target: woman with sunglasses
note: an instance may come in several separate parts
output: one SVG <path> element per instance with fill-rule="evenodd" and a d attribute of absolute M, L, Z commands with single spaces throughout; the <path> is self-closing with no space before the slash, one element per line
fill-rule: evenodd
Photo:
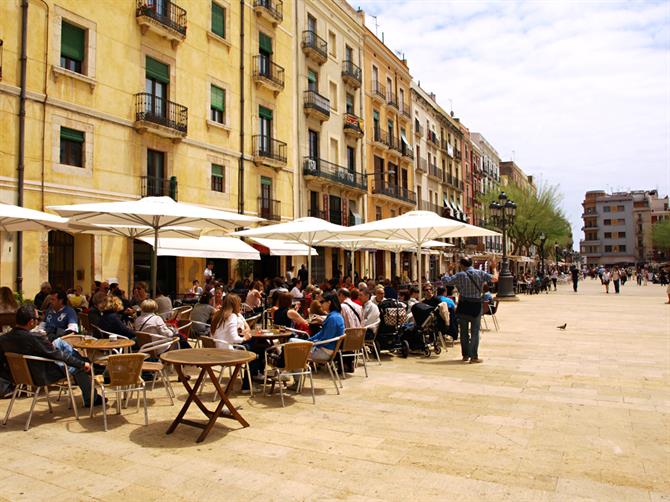
<path fill-rule="evenodd" d="M 327 316 L 323 322 L 321 330 L 313 336 L 309 338 L 309 341 L 316 342 L 333 339 L 343 335 L 345 328 L 344 320 L 341 314 L 341 307 L 336 293 L 329 293 L 322 298 L 321 303 L 322 309 L 327 312 Z M 336 342 L 320 345 L 313 347 L 311 356 L 313 360 L 320 361 L 329 360 L 335 348 Z"/>

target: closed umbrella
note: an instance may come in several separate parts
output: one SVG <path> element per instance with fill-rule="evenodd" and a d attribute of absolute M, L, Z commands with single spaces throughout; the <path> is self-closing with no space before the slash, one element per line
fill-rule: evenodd
<path fill-rule="evenodd" d="M 79 204 L 66 206 L 54 206 L 50 208 L 63 216 L 68 216 L 72 222 L 112 226 L 129 226 L 150 227 L 153 231 L 154 244 L 152 256 L 152 291 L 155 297 L 157 273 L 157 254 L 159 232 L 166 227 L 192 227 L 200 229 L 224 229 L 228 230 L 240 226 L 247 225 L 262 221 L 258 218 L 175 201 L 169 197 L 162 197 L 147 197 L 134 201 Z"/>

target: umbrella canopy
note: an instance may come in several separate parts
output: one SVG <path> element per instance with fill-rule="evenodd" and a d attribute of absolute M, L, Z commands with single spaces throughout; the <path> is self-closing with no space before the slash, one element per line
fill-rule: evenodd
<path fill-rule="evenodd" d="M 159 237 L 158 242 L 158 256 L 173 256 L 203 258 L 238 259 L 253 260 L 260 260 L 260 255 L 257 250 L 237 238 L 228 237 L 203 236 L 198 239 L 180 238 L 167 238 Z M 154 240 L 150 237 L 142 237 L 141 240 L 152 246 L 154 245 Z"/>
<path fill-rule="evenodd" d="M 479 236 L 498 236 L 496 232 L 442 217 L 431 211 L 410 211 L 399 216 L 345 228 L 343 232 L 343 237 L 348 236 L 373 237 L 381 239 L 400 239 L 410 241 L 416 248 L 417 254 L 421 255 L 421 249 L 427 241 L 442 238 Z M 422 280 L 421 260 L 419 260 L 418 271 L 420 288 Z"/>
<path fill-rule="evenodd" d="M 298 242 L 292 241 L 273 239 L 257 238 L 249 238 L 254 242 L 268 249 L 270 256 L 310 256 L 319 256 L 316 250 Z"/>
<path fill-rule="evenodd" d="M 52 229 L 67 229 L 68 220 L 59 216 L 43 212 L 14 205 L 0 203 L 0 230 L 5 232 L 26 231 L 40 231 Z"/>
<path fill-rule="evenodd" d="M 340 235 L 347 228 L 342 226 L 331 223 L 321 219 L 312 217 L 304 217 L 288 222 L 236 232 L 232 235 L 251 237 L 263 237 L 271 239 L 289 239 L 310 247 L 317 245 L 330 238 Z M 312 280 L 311 271 L 311 254 L 308 254 L 308 277 L 310 281 Z"/>
<path fill-rule="evenodd" d="M 152 291 L 155 297 L 156 287 L 158 236 L 161 229 L 165 227 L 186 226 L 204 229 L 229 229 L 261 221 L 259 218 L 178 202 L 169 197 L 147 197 L 134 201 L 80 204 L 65 206 L 54 206 L 50 208 L 63 216 L 69 217 L 71 222 L 76 222 L 101 225 L 146 226 L 153 228 L 154 246 L 152 257 Z"/>

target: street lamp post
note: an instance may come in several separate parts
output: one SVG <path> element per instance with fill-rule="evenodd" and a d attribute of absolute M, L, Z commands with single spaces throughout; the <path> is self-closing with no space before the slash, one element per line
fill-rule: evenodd
<path fill-rule="evenodd" d="M 513 277 L 509 268 L 509 264 L 507 256 L 507 233 L 508 227 L 512 225 L 514 221 L 517 206 L 511 199 L 510 201 L 503 191 L 498 197 L 498 201 L 492 202 L 489 206 L 490 211 L 493 222 L 502 232 L 502 242 L 503 250 L 502 265 L 498 280 L 498 289 L 497 298 L 503 300 L 517 300 L 514 290 Z"/>
<path fill-rule="evenodd" d="M 545 267 L 545 262 L 544 247 L 546 240 L 546 236 L 543 231 L 539 236 L 540 242 L 540 250 L 541 266 L 541 270 L 542 276 L 543 278 L 546 274 Z"/>

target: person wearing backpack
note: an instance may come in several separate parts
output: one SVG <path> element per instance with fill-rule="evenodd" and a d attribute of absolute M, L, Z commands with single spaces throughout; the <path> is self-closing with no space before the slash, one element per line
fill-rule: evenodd
<path fill-rule="evenodd" d="M 442 280 L 445 285 L 455 285 L 459 292 L 459 299 L 456 312 L 458 319 L 461 342 L 462 361 L 474 364 L 483 362 L 478 355 L 479 336 L 483 301 L 483 285 L 494 280 L 492 275 L 482 270 L 474 269 L 470 258 L 463 257 L 459 262 L 461 270 L 457 273 L 443 276 Z"/>

